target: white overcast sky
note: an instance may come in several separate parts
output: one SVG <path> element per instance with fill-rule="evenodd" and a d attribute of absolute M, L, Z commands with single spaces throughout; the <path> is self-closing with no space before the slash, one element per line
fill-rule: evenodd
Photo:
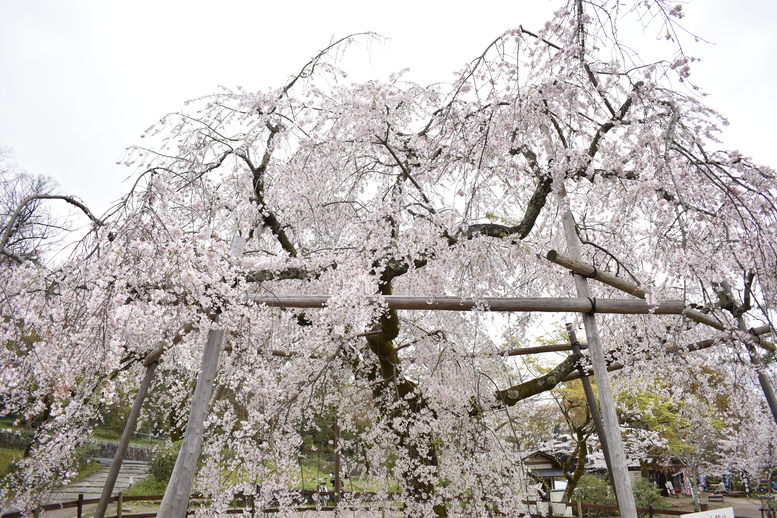
<path fill-rule="evenodd" d="M 544 0 L 446 2 L 393 0 L 389 2 L 349 1 L 254 1 L 0 0 L 0 145 L 12 149 L 16 163 L 29 172 L 51 176 L 66 194 L 77 194 L 100 214 L 128 188 L 123 180 L 131 171 L 114 164 L 126 147 L 139 142 L 140 133 L 165 113 L 181 109 L 184 100 L 213 92 L 218 85 L 256 90 L 278 85 L 334 37 L 374 30 L 389 39 L 364 51 L 357 75 L 384 78 L 391 72 L 409 66 L 411 79 L 423 84 L 451 80 L 452 72 L 479 53 L 497 35 L 520 24 L 529 29 L 538 28 L 561 2 Z M 694 43 L 692 38 L 685 38 L 685 51 L 704 60 L 693 68 L 692 79 L 710 94 L 706 101 L 731 120 L 725 143 L 771 166 L 777 166 L 777 146 L 771 126 L 777 118 L 775 98 L 777 47 L 777 1 L 695 0 L 684 5 L 686 27 L 713 44 Z"/>

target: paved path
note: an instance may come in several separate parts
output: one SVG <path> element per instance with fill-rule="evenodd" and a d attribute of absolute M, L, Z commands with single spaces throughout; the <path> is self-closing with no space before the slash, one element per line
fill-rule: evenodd
<path fill-rule="evenodd" d="M 52 503 L 77 500 L 79 494 L 83 494 L 85 499 L 94 498 L 99 498 L 107 478 L 110 467 L 113 459 L 95 459 L 103 465 L 100 471 L 77 483 L 59 488 L 48 495 L 46 502 Z M 148 462 L 125 460 L 122 464 L 114 489 L 113 495 L 125 490 L 135 483 L 149 475 Z"/>
<path fill-rule="evenodd" d="M 742 498 L 724 497 L 724 502 L 708 502 L 708 494 L 701 494 L 700 502 L 709 505 L 709 509 L 715 509 L 733 507 L 735 516 L 746 518 L 761 518 L 760 508 L 762 504 L 758 498 Z M 680 497 L 677 501 L 678 506 L 681 505 L 685 508 L 690 509 L 694 509 L 691 497 Z M 672 503 L 675 502 L 671 499 Z"/>

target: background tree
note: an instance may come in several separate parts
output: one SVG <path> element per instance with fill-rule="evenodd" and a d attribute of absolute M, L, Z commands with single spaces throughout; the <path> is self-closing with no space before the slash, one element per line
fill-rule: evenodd
<path fill-rule="evenodd" d="M 43 243 L 49 239 L 56 227 L 46 207 L 43 206 L 41 200 L 34 197 L 51 193 L 53 186 L 52 180 L 39 176 L 34 176 L 20 170 L 11 160 L 10 150 L 0 148 L 0 226 L 3 238 L 3 261 L 8 261 L 10 256 L 31 257 L 40 255 Z M 34 198 L 20 208 L 21 202 L 30 195 Z"/>
<path fill-rule="evenodd" d="M 56 243 L 51 241 L 67 229 L 67 216 L 54 217 L 48 207 L 43 203 L 47 200 L 62 200 L 83 212 L 96 225 L 102 224 L 82 202 L 72 196 L 67 196 L 56 193 L 56 184 L 49 178 L 33 175 L 18 168 L 11 160 L 11 153 L 8 149 L 0 148 L 0 260 L 21 263 L 27 260 L 39 261 L 46 252 L 56 247 Z"/>

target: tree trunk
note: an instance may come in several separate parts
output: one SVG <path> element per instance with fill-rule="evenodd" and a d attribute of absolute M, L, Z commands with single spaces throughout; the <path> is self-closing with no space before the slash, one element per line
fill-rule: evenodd
<path fill-rule="evenodd" d="M 565 491 L 563 499 L 568 502 L 571 500 L 574 491 L 580 479 L 585 472 L 585 466 L 587 458 L 587 437 L 583 430 L 583 426 L 575 430 L 577 438 L 577 459 L 574 472 L 570 475 L 565 473 L 565 477 L 567 480 L 567 487 Z"/>
<path fill-rule="evenodd" d="M 690 472 L 690 482 L 693 501 L 694 509 L 695 512 L 700 512 L 701 510 L 699 495 L 699 473 L 698 464 L 694 463 Z"/>
<path fill-rule="evenodd" d="M 386 420 L 392 432 L 398 440 L 398 446 L 404 450 L 406 456 L 422 467 L 436 469 L 438 464 L 433 435 L 429 434 L 411 438 L 407 425 L 398 424 L 402 422 L 412 423 L 414 417 L 427 408 L 427 403 L 416 384 L 402 376 L 400 368 L 400 360 L 393 342 L 399 333 L 399 320 L 396 310 L 390 309 L 381 318 L 375 328 L 379 333 L 366 337 L 367 344 L 378 360 L 377 365 L 372 365 L 363 370 L 357 358 L 350 358 L 355 372 L 366 376 L 372 384 L 372 394 L 377 407 Z M 435 485 L 424 477 L 419 477 L 417 470 L 410 468 L 401 473 L 401 482 L 412 502 L 424 506 L 434 499 Z M 437 505 L 432 508 L 438 518 L 446 518 L 447 511 L 444 505 Z M 381 287 L 381 294 L 390 295 L 392 290 L 390 278 Z M 393 419 L 405 413 L 406 419 Z M 401 403 L 400 409 L 396 408 L 396 403 Z M 406 511 L 405 516 L 413 516 Z"/>

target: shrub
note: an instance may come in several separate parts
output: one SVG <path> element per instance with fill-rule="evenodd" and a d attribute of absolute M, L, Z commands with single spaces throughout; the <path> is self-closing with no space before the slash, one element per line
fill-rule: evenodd
<path fill-rule="evenodd" d="M 639 477 L 633 480 L 632 483 L 632 489 L 637 509 L 638 508 L 646 508 L 650 506 L 657 509 L 665 508 L 666 507 L 660 493 L 660 491 L 656 485 L 648 479 Z M 643 513 L 639 516 L 647 516 L 647 513 Z"/>
<path fill-rule="evenodd" d="M 98 445 L 91 442 L 88 442 L 75 450 L 76 454 L 76 469 L 79 471 L 83 469 L 92 462 L 92 460 L 99 448 Z"/>
<path fill-rule="evenodd" d="M 171 476 L 182 442 L 178 442 L 165 444 L 158 447 L 150 461 L 149 468 L 151 474 L 155 480 L 162 482 L 167 482 Z"/>
<path fill-rule="evenodd" d="M 586 503 L 604 505 L 614 505 L 615 501 L 614 492 L 609 485 L 608 481 L 601 476 L 592 474 L 584 474 L 580 479 L 574 491 L 572 500 Z M 613 511 L 602 510 L 584 509 L 584 514 L 587 518 L 611 515 Z"/>

